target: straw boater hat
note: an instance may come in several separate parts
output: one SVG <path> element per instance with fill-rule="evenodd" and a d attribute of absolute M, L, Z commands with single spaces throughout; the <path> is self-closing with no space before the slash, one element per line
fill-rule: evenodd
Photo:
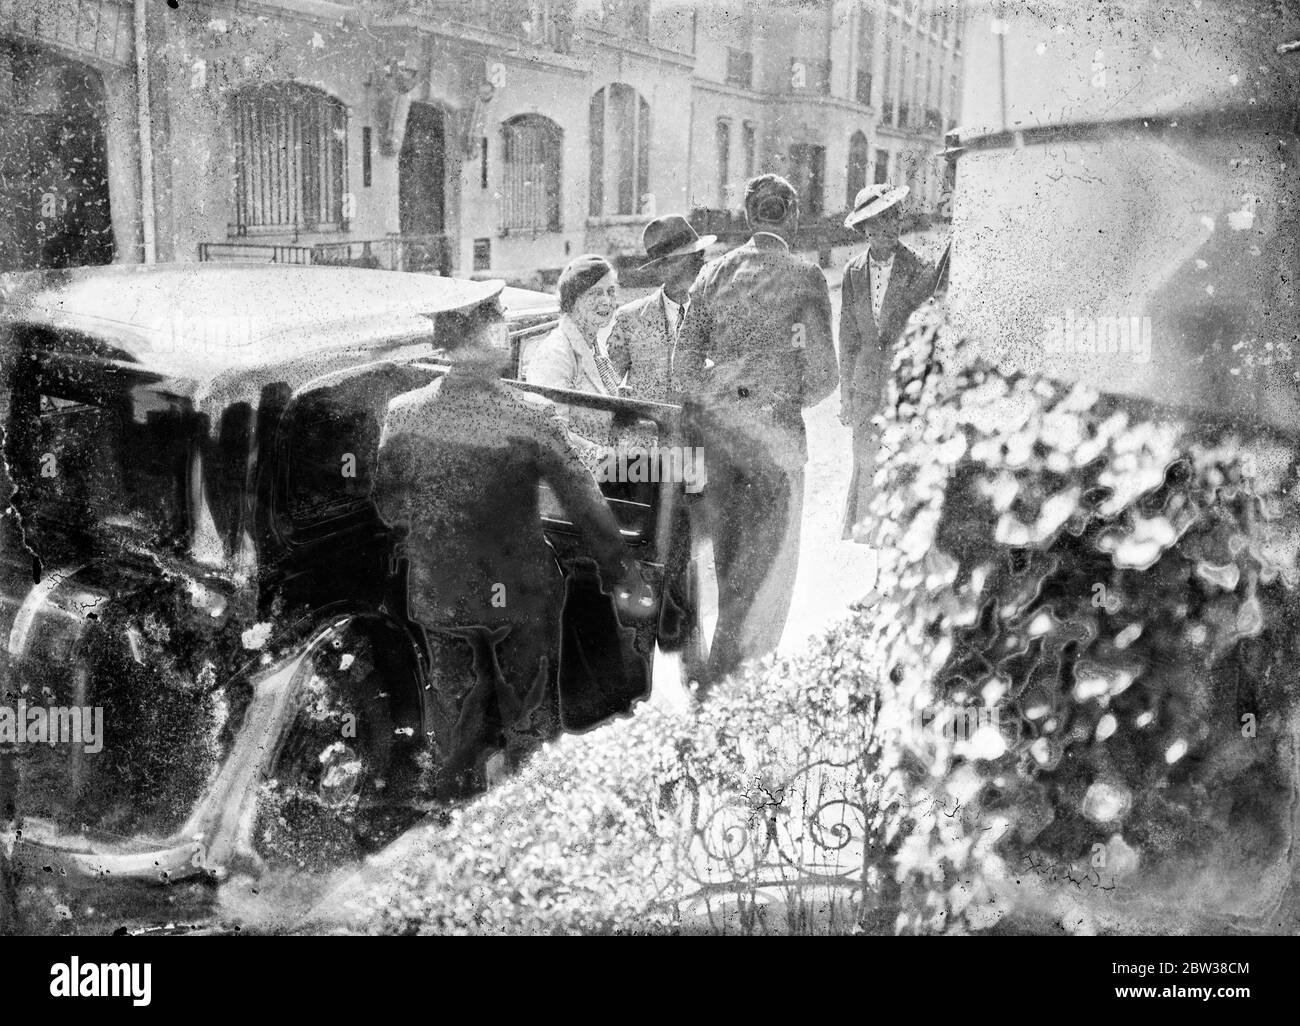
<path fill-rule="evenodd" d="M 854 208 L 845 220 L 845 226 L 852 228 L 894 206 L 900 202 L 909 194 L 910 190 L 907 186 L 896 187 L 888 182 L 869 185 L 859 191 L 855 199 Z"/>
<path fill-rule="evenodd" d="M 649 259 L 641 267 L 648 267 L 664 259 L 704 251 L 718 239 L 716 235 L 699 236 L 686 219 L 679 215 L 669 215 L 655 219 L 647 224 L 643 232 L 643 246 Z"/>

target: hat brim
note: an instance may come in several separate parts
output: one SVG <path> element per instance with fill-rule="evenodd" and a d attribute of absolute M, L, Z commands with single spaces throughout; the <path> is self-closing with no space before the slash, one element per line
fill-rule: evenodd
<path fill-rule="evenodd" d="M 441 314 L 472 308 L 501 294 L 505 288 L 505 281 L 501 279 L 491 279 L 483 281 L 466 281 L 442 279 L 433 300 L 423 304 L 418 312 L 427 317 L 434 318 Z"/>
<path fill-rule="evenodd" d="M 668 253 L 659 256 L 640 265 L 638 269 L 646 269 L 665 260 L 704 251 L 716 242 L 718 237 L 714 235 L 699 236 L 695 241 L 680 246 Z"/>
<path fill-rule="evenodd" d="M 845 227 L 852 228 L 896 205 L 906 198 L 910 191 L 910 187 L 902 186 L 873 199 L 863 206 L 856 209 L 846 217 L 844 223 Z"/>

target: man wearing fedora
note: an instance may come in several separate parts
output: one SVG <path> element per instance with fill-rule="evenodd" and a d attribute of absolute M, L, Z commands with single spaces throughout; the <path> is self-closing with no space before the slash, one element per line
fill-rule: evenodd
<path fill-rule="evenodd" d="M 609 357 L 620 377 L 626 376 L 625 387 L 633 397 L 667 402 L 674 353 L 689 303 L 689 290 L 705 261 L 704 252 L 718 238 L 713 235 L 700 237 L 683 216 L 669 215 L 652 220 L 643 231 L 643 246 L 649 259 L 642 269 L 653 269 L 662 286 L 650 295 L 626 304 L 616 312 L 613 327 L 607 343 Z"/>
<path fill-rule="evenodd" d="M 854 526 L 862 516 L 870 496 L 878 439 L 872 420 L 881 409 L 894 346 L 912 312 L 931 295 L 935 284 L 935 269 L 900 241 L 902 202 L 910 190 L 887 182 L 868 185 L 857 194 L 853 210 L 845 220 L 845 226 L 860 228 L 869 246 L 849 261 L 844 268 L 840 322 L 841 422 L 852 428 L 854 464 L 844 513 L 843 538 L 852 538 Z"/>
<path fill-rule="evenodd" d="M 703 446 L 707 483 L 703 495 L 718 584 L 718 614 L 703 682 L 706 687 L 732 672 L 743 660 L 760 657 L 777 647 L 788 615 L 798 560 L 807 445 L 802 410 L 829 396 L 839 378 L 832 333 L 829 287 L 820 268 L 793 255 L 788 245 L 798 226 L 798 199 L 791 184 L 775 174 L 754 177 L 746 187 L 745 210 L 753 235 L 749 241 L 705 265 L 693 283 L 674 365 L 674 378 L 682 395 L 685 415 Z"/>

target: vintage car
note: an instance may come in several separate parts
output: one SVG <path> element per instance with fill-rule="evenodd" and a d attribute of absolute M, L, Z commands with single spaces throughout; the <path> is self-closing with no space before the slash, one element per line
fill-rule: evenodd
<path fill-rule="evenodd" d="M 382 842 L 431 808 L 424 657 L 405 612 L 405 564 L 370 498 L 370 477 L 387 402 L 445 373 L 437 316 L 480 300 L 483 284 L 422 275 L 338 268 L 241 268 L 175 265 L 13 275 L 1 280 L 6 482 L 0 626 L 7 638 L 4 700 L 19 736 L 0 739 L 0 772 L 12 865 L 116 879 L 173 880 L 353 856 Z M 543 495 L 544 530 L 567 582 L 562 634 L 553 661 L 564 729 L 584 729 L 627 710 L 649 692 L 654 645 L 670 650 L 690 640 L 692 615 L 661 595 L 690 595 L 685 581 L 669 589 L 664 570 L 684 520 L 682 487 L 658 482 L 601 485 L 657 603 L 653 614 L 625 627 L 600 587 L 578 532 Z M 534 389 L 668 444 L 679 429 L 677 406 Z M 515 339 L 547 328 L 556 315 L 553 297 L 507 287 L 501 297 Z M 48 734 L 26 728 L 36 708 L 48 711 Z"/>

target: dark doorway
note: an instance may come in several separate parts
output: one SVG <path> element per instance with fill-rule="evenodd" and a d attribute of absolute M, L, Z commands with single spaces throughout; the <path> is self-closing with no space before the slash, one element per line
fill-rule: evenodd
<path fill-rule="evenodd" d="M 409 239 L 405 247 L 405 269 L 413 271 L 436 271 L 445 275 L 450 273 L 450 250 L 445 237 L 445 133 L 443 112 L 435 106 L 421 103 L 411 103 L 407 117 L 406 128 L 399 160 L 399 223 L 401 235 Z"/>
<path fill-rule="evenodd" d="M 888 179 L 890 158 L 888 151 L 877 149 L 876 153 L 874 177 L 873 181 L 877 184 L 885 183 Z"/>
<path fill-rule="evenodd" d="M 88 66 L 57 58 L 42 49 L 0 40 L 0 271 L 107 264 L 113 260 L 114 252 L 104 126 L 106 122 L 103 87 L 99 74 Z"/>
<path fill-rule="evenodd" d="M 445 138 L 443 112 L 438 108 L 424 103 L 411 103 L 407 117 L 405 134 L 399 160 L 399 208 L 400 230 L 403 235 L 430 235 L 442 232 L 444 225 Z"/>
<path fill-rule="evenodd" d="M 790 181 L 798 193 L 801 213 L 806 216 L 820 216 L 823 211 L 825 164 L 825 147 L 816 145 L 796 144 L 789 148 L 790 166 Z"/>
<path fill-rule="evenodd" d="M 850 140 L 846 184 L 846 208 L 852 210 L 858 192 L 866 186 L 869 159 L 868 140 L 861 131 L 854 133 Z"/>

